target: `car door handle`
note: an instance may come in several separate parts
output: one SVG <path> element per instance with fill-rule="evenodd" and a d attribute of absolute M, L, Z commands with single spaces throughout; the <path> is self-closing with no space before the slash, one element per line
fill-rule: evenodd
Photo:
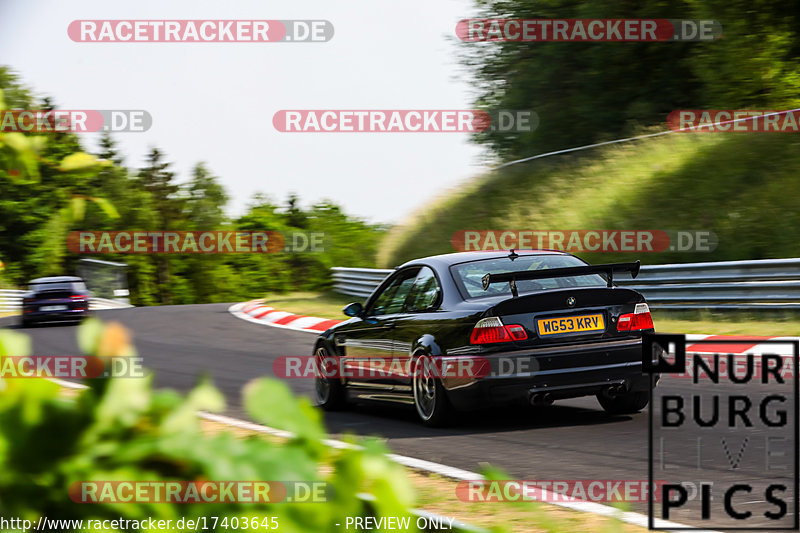
<path fill-rule="evenodd" d="M 396 327 L 396 322 L 386 322 L 385 324 L 384 322 L 384 327 L 387 329 L 392 329 Z"/>

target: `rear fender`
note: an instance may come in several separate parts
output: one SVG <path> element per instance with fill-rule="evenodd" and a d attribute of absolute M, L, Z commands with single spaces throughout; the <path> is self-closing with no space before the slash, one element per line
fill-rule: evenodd
<path fill-rule="evenodd" d="M 434 336 L 430 334 L 425 334 L 413 343 L 409 354 L 414 357 L 424 354 L 434 356 L 439 356 L 443 354 L 443 351 L 437 342 Z"/>

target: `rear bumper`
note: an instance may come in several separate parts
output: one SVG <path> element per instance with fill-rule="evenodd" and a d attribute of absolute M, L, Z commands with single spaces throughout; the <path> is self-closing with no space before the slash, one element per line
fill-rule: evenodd
<path fill-rule="evenodd" d="M 89 309 L 67 309 L 69 310 L 57 311 L 41 311 L 23 312 L 22 317 L 23 320 L 28 323 L 37 323 L 80 320 L 89 315 Z"/>
<path fill-rule="evenodd" d="M 445 377 L 442 381 L 452 405 L 461 409 L 474 409 L 484 406 L 508 404 L 529 404 L 532 394 L 547 393 L 554 399 L 560 399 L 598 394 L 612 385 L 622 385 L 626 391 L 649 391 L 651 381 L 650 376 L 642 372 L 642 352 L 641 339 L 627 339 L 620 341 L 607 341 L 492 354 L 482 359 L 490 361 L 491 371 L 482 377 L 450 379 Z"/>

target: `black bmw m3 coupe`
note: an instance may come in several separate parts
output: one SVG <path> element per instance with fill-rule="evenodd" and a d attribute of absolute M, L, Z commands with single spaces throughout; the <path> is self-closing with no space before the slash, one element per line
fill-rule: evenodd
<path fill-rule="evenodd" d="M 646 298 L 634 290 L 614 285 L 614 274 L 638 275 L 639 262 L 591 265 L 568 253 L 546 250 L 511 252 L 464 252 L 428 257 L 406 263 L 385 279 L 364 303 L 352 303 L 343 310 L 350 318 L 320 335 L 315 346 L 317 402 L 325 409 L 340 409 L 354 398 L 401 402 L 413 405 L 424 425 L 446 425 L 454 409 L 467 410 L 489 405 L 514 404 L 546 405 L 560 399 L 594 395 L 605 410 L 612 413 L 634 413 L 647 406 L 650 388 L 657 380 L 642 372 L 642 334 L 654 330 Z"/>

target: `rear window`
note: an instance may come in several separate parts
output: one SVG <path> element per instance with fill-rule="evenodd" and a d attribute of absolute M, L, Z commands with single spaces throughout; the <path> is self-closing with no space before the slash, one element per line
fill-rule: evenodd
<path fill-rule="evenodd" d="M 507 257 L 481 260 L 454 265 L 450 267 L 452 273 L 461 293 L 464 298 L 475 298 L 511 294 L 509 282 L 494 283 L 485 291 L 482 286 L 482 278 L 488 273 L 520 272 L 524 271 L 583 266 L 587 264 L 574 256 L 564 255 L 533 255 L 531 256 L 519 256 L 513 261 Z M 521 280 L 516 282 L 519 293 L 561 288 L 580 287 L 605 286 L 606 282 L 603 277 L 597 274 L 531 280 Z"/>
<path fill-rule="evenodd" d="M 35 292 L 49 291 L 56 292 L 56 291 L 63 292 L 77 292 L 86 291 L 86 287 L 83 281 L 78 282 L 55 282 L 33 283 L 29 285 L 29 290 Z"/>

